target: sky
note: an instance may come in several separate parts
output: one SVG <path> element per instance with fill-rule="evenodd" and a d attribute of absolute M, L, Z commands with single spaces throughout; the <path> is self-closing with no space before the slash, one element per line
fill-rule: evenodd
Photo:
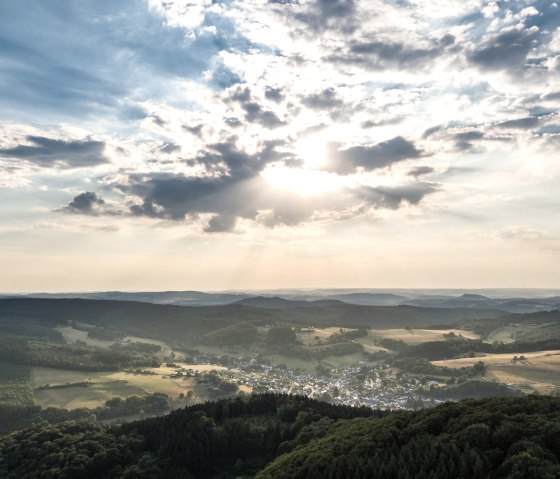
<path fill-rule="evenodd" d="M 208 290 L 335 287 L 362 288 L 560 288 L 560 5 L 550 0 L 485 1 L 477 0 L 22 0 L 0 2 L 0 292 L 132 290 Z"/>

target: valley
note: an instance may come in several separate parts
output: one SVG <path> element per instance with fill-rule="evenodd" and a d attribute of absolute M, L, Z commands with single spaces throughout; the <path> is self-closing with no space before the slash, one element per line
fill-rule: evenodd
<path fill-rule="evenodd" d="M 147 415 L 141 406 L 107 412 L 107 405 L 114 401 L 145 401 L 155 397 L 163 398 L 154 412 L 162 414 L 185 405 L 254 393 L 296 394 L 343 405 L 365 405 L 385 409 L 418 409 L 449 399 L 533 393 L 555 394 L 559 391 L 560 343 L 542 334 L 560 324 L 560 314 L 541 312 L 522 314 L 477 309 L 386 306 L 371 306 L 332 301 L 254 297 L 224 305 L 182 306 L 103 300 L 24 298 L 0 300 L 0 357 L 5 375 L 0 403 L 5 415 L 21 409 L 30 422 L 52 410 L 64 418 L 68 413 L 78 417 L 89 415 L 110 416 L 111 423 Z M 524 336 L 540 339 L 523 343 Z"/>

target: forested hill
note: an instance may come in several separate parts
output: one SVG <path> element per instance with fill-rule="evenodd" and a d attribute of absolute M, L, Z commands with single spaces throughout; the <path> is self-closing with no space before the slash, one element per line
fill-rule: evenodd
<path fill-rule="evenodd" d="M 466 319 L 502 317 L 506 312 L 497 310 L 477 310 L 465 308 L 425 308 L 410 306 L 365 306 L 350 304 L 339 301 L 282 301 L 281 305 L 277 300 L 264 298 L 222 306 L 190 307 L 123 301 L 101 300 L 13 298 L 0 300 L 0 326 L 16 319 L 19 324 L 23 320 L 31 320 L 53 326 L 65 324 L 72 321 L 94 325 L 99 327 L 116 328 L 132 333 L 146 333 L 153 336 L 162 335 L 177 339 L 177 335 L 192 339 L 192 335 L 200 334 L 244 321 L 263 324 L 274 322 L 309 325 L 362 326 L 371 328 L 416 327 L 451 323 Z"/>
<path fill-rule="evenodd" d="M 103 428 L 93 423 L 66 423 L 54 426 L 38 426 L 0 438 L 0 478 L 97 478 L 249 478 L 264 479 L 363 478 L 428 479 L 469 478 L 554 479 L 560 477 L 560 399 L 532 396 L 521 398 L 494 398 L 477 401 L 467 400 L 417 412 L 379 412 L 364 408 L 336 406 L 306 398 L 268 394 L 194 406 L 171 414 L 110 429 Z"/>

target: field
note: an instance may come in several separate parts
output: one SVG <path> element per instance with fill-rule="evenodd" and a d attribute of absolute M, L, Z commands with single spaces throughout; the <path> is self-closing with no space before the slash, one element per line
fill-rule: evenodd
<path fill-rule="evenodd" d="M 383 339 L 384 338 L 404 341 L 405 343 L 413 345 L 433 341 L 441 341 L 445 339 L 444 334 L 448 334 L 453 333 L 457 335 L 461 335 L 467 339 L 480 339 L 480 336 L 472 332 L 458 329 L 433 330 L 429 329 L 390 329 L 386 330 L 372 330 L 368 332 L 368 337 L 357 339 L 363 344 L 373 344 L 375 340 Z"/>
<path fill-rule="evenodd" d="M 0 362 L 0 406 L 31 406 L 35 404 L 33 392 L 30 382 L 30 371 L 28 367 L 10 363 Z"/>
<path fill-rule="evenodd" d="M 357 353 L 340 356 L 330 356 L 323 358 L 319 361 L 315 359 L 308 360 L 278 353 L 263 352 L 261 347 L 253 346 L 231 346 L 225 347 L 201 345 L 196 348 L 203 353 L 216 355 L 223 354 L 234 356 L 255 356 L 262 353 L 274 364 L 284 365 L 291 369 L 298 369 L 314 373 L 319 362 L 335 368 L 342 368 L 366 359 L 365 354 Z M 366 353 L 373 353 L 386 350 L 375 343 L 380 340 L 386 338 L 400 340 L 412 345 L 430 341 L 437 341 L 444 340 L 444 334 L 454 333 L 469 339 L 477 339 L 481 337 L 473 332 L 457 329 L 434 330 L 426 329 L 407 329 L 368 330 L 368 336 L 351 340 L 362 345 Z M 340 327 L 328 327 L 326 328 L 305 328 L 297 332 L 297 338 L 306 349 L 315 350 L 328 346 L 327 340 L 331 335 L 340 333 Z M 264 327 L 258 327 L 260 336 L 266 335 L 268 328 Z M 344 332 L 350 329 L 342 328 Z"/>
<path fill-rule="evenodd" d="M 473 358 L 465 358 L 433 362 L 433 364 L 454 368 L 470 366 L 479 361 L 483 361 L 487 367 L 486 377 L 505 384 L 510 384 L 529 392 L 534 390 L 545 394 L 550 393 L 560 387 L 560 351 L 556 350 L 524 353 L 525 360 L 512 361 L 514 356 L 521 356 L 517 354 L 501 354 L 489 355 Z"/>
<path fill-rule="evenodd" d="M 109 398 L 118 397 L 124 398 L 135 395 L 141 396 L 146 394 L 141 389 L 131 386 L 125 382 L 115 381 L 100 382 L 91 383 L 89 386 L 70 386 L 61 388 L 36 390 L 35 393 L 38 403 L 43 407 L 54 407 L 70 409 L 83 408 L 93 408 L 103 405 Z"/>
<path fill-rule="evenodd" d="M 106 400 L 115 397 L 124 398 L 135 395 L 141 396 L 158 392 L 164 393 L 172 397 L 178 397 L 181 393 L 186 394 L 189 390 L 193 390 L 194 395 L 202 400 L 211 399 L 205 387 L 197 385 L 193 378 L 171 378 L 170 374 L 175 372 L 175 368 L 162 367 L 145 369 L 155 374 L 140 374 L 121 371 L 119 372 L 95 373 L 61 370 L 49 368 L 31 368 L 31 384 L 35 391 L 35 398 L 42 407 L 55 407 L 73 409 L 86 407 L 93 408 L 103 405 Z M 182 364 L 180 366 L 201 372 L 218 369 L 224 369 L 220 366 L 210 365 L 194 365 Z M 87 385 L 79 384 L 87 381 Z"/>
<path fill-rule="evenodd" d="M 66 341 L 70 343 L 74 343 L 77 341 L 81 341 L 85 343 L 90 346 L 93 346 L 106 348 L 115 342 L 113 341 L 109 341 L 101 340 L 89 337 L 87 331 L 82 331 L 69 326 L 61 327 L 54 328 L 61 333 Z"/>
<path fill-rule="evenodd" d="M 363 354 L 359 353 L 352 354 L 341 356 L 329 356 L 322 360 L 322 363 L 337 369 L 343 368 L 364 360 L 366 359 Z"/>
<path fill-rule="evenodd" d="M 510 343 L 520 339 L 520 337 L 532 332 L 533 331 L 539 329 L 542 325 L 510 325 L 498 329 L 494 331 L 487 336 L 486 340 L 490 342 L 497 342 Z"/>

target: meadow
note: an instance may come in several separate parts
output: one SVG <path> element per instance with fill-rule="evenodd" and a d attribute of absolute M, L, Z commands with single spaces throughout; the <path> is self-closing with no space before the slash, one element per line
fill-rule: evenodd
<path fill-rule="evenodd" d="M 518 354 L 504 354 L 482 355 L 472 358 L 464 358 L 440 361 L 433 361 L 432 364 L 452 368 L 471 366 L 482 360 L 487 368 L 486 377 L 500 383 L 512 385 L 527 392 L 537 392 L 545 394 L 549 394 L 556 391 L 560 386 L 560 350 L 551 350 Z M 515 355 L 518 359 L 522 355 L 524 359 L 514 360 Z"/>
<path fill-rule="evenodd" d="M 195 397 L 203 401 L 213 398 L 205 386 L 196 384 L 195 378 L 189 377 L 172 378 L 171 375 L 176 372 L 176 368 L 164 366 L 157 368 L 145 368 L 146 374 L 123 371 L 113 372 L 98 372 L 94 373 L 35 367 L 30 369 L 30 392 L 35 395 L 36 402 L 43 407 L 54 407 L 70 409 L 83 408 L 94 408 L 102 405 L 109 399 L 115 397 L 126 398 L 132 396 L 142 396 L 155 393 L 163 393 L 173 398 L 192 391 Z M 213 365 L 194 365 L 181 363 L 177 365 L 198 372 L 225 369 L 221 366 Z"/>

